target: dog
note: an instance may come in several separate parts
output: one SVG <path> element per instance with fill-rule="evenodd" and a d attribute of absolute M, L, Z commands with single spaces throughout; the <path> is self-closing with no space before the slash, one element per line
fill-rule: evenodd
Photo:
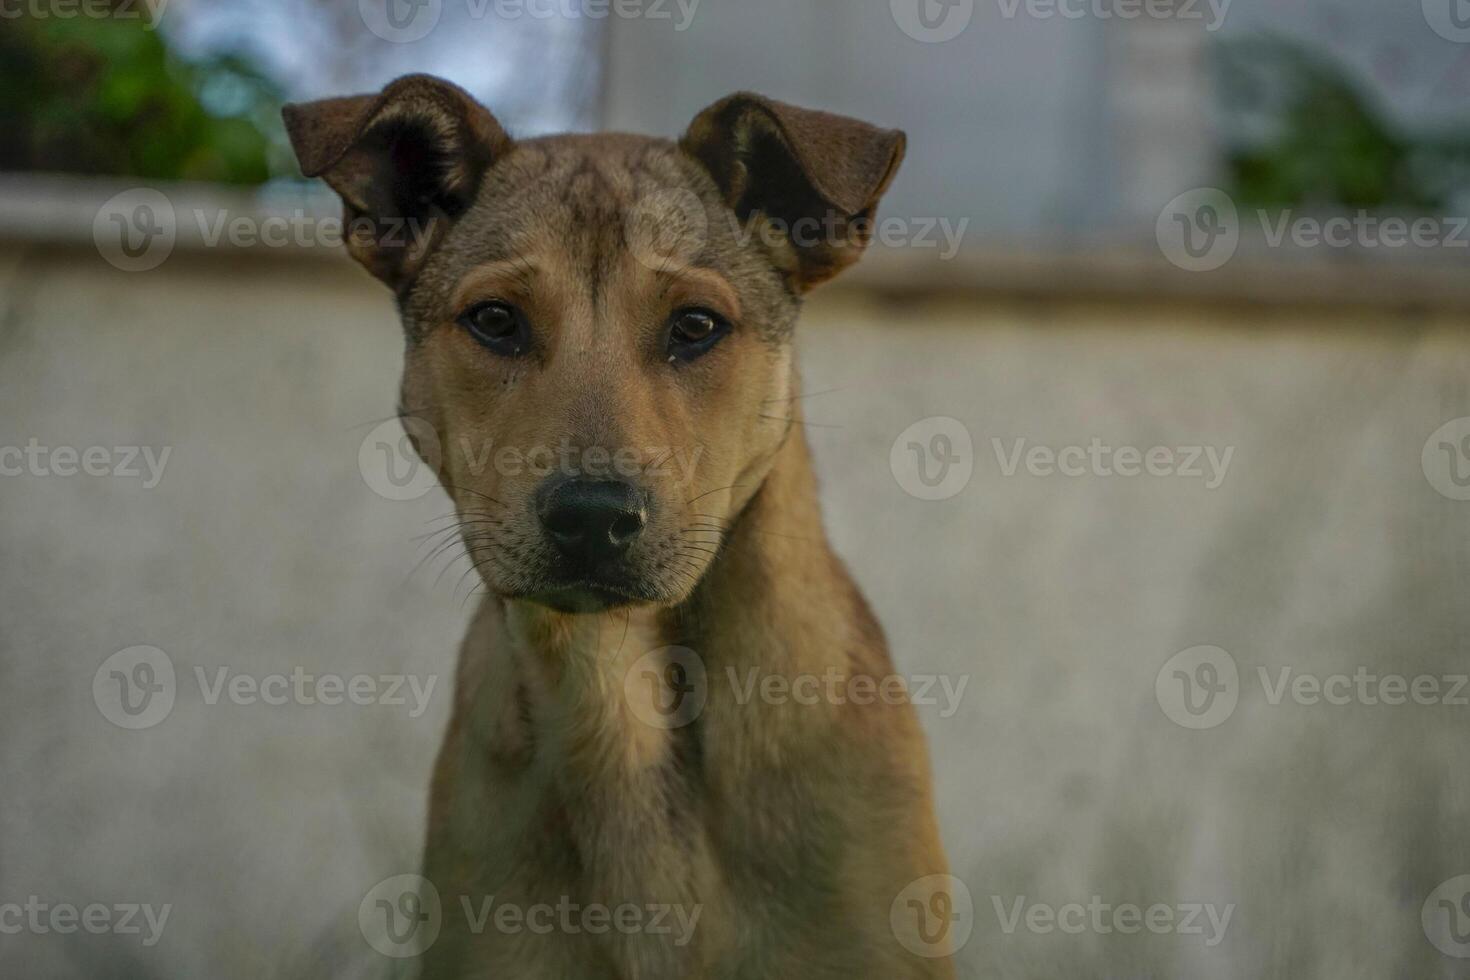
<path fill-rule="evenodd" d="M 678 141 L 616 133 L 512 139 L 488 110 L 450 82 L 415 74 L 363 95 L 287 105 L 283 119 L 304 175 L 323 178 L 342 197 L 349 253 L 394 292 L 407 340 L 399 407 L 414 446 L 454 501 L 456 534 L 486 591 L 459 655 L 451 720 L 432 775 L 423 874 L 443 913 L 418 955 L 424 977 L 794 980 L 952 977 L 946 865 L 934 815 L 927 748 L 912 708 L 896 681 L 882 629 L 823 533 L 793 354 L 793 332 L 805 293 L 857 260 L 871 236 L 873 216 L 905 153 L 904 133 L 742 92 L 703 109 Z"/>

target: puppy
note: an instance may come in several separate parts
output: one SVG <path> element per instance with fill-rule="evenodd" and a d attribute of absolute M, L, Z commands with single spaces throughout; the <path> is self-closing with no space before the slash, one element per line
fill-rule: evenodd
<path fill-rule="evenodd" d="M 905 153 L 903 133 L 741 92 L 702 110 L 678 142 L 616 133 L 512 140 L 491 113 L 451 83 L 411 75 L 371 94 L 287 106 L 284 119 L 304 174 L 322 177 L 344 200 L 350 254 L 395 292 L 407 343 L 400 398 L 405 427 L 453 500 L 460 539 L 487 592 L 460 654 L 452 719 L 433 774 L 423 876 L 441 912 L 418 952 L 426 977 L 804 980 L 949 977 L 952 912 L 923 736 L 894 673 L 879 624 L 825 538 L 801 409 L 792 337 L 804 294 L 857 260 L 869 240 L 875 208 Z"/>

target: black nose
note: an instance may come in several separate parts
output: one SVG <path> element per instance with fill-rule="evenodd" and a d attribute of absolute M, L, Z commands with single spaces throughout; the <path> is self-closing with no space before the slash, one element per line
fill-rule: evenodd
<path fill-rule="evenodd" d="M 537 494 L 538 514 L 548 536 L 565 556 L 586 565 L 594 565 L 617 557 L 625 553 L 646 525 L 647 509 L 645 497 L 638 489 L 624 482 L 572 479 L 544 485 Z"/>

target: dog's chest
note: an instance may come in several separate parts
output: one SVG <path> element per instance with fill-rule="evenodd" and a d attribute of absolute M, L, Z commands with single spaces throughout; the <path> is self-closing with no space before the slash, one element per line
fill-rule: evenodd
<path fill-rule="evenodd" d="M 619 619 L 594 632 L 558 637 L 554 664 L 519 661 L 513 670 L 490 670 L 474 715 L 488 721 L 476 726 L 456 717 L 441 765 L 453 789 L 439 846 L 430 840 L 429 873 L 454 880 L 452 900 L 480 910 L 479 921 L 453 922 L 477 961 L 508 955 L 521 976 L 529 976 L 526 960 L 544 961 L 546 975 L 601 975 L 648 978 L 697 976 L 696 961 L 725 920 L 729 904 L 708 829 L 708 800 L 701 788 L 698 725 L 680 724 L 664 685 L 679 660 L 655 622 Z M 555 944 L 524 927 L 509 930 L 482 913 L 488 908 L 511 907 L 534 916 L 555 908 Z"/>

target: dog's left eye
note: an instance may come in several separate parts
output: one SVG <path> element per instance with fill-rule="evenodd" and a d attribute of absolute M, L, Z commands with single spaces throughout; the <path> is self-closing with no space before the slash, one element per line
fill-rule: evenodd
<path fill-rule="evenodd" d="M 516 357 L 526 352 L 530 346 L 530 331 L 526 318 L 521 310 L 511 304 L 496 300 L 479 303 L 471 307 L 459 316 L 458 321 L 478 342 L 493 352 L 508 357 Z"/>
<path fill-rule="evenodd" d="M 675 312 L 670 320 L 668 345 L 670 356 L 688 360 L 703 354 L 715 345 L 730 329 L 729 322 L 718 314 L 704 308 L 685 308 Z"/>

